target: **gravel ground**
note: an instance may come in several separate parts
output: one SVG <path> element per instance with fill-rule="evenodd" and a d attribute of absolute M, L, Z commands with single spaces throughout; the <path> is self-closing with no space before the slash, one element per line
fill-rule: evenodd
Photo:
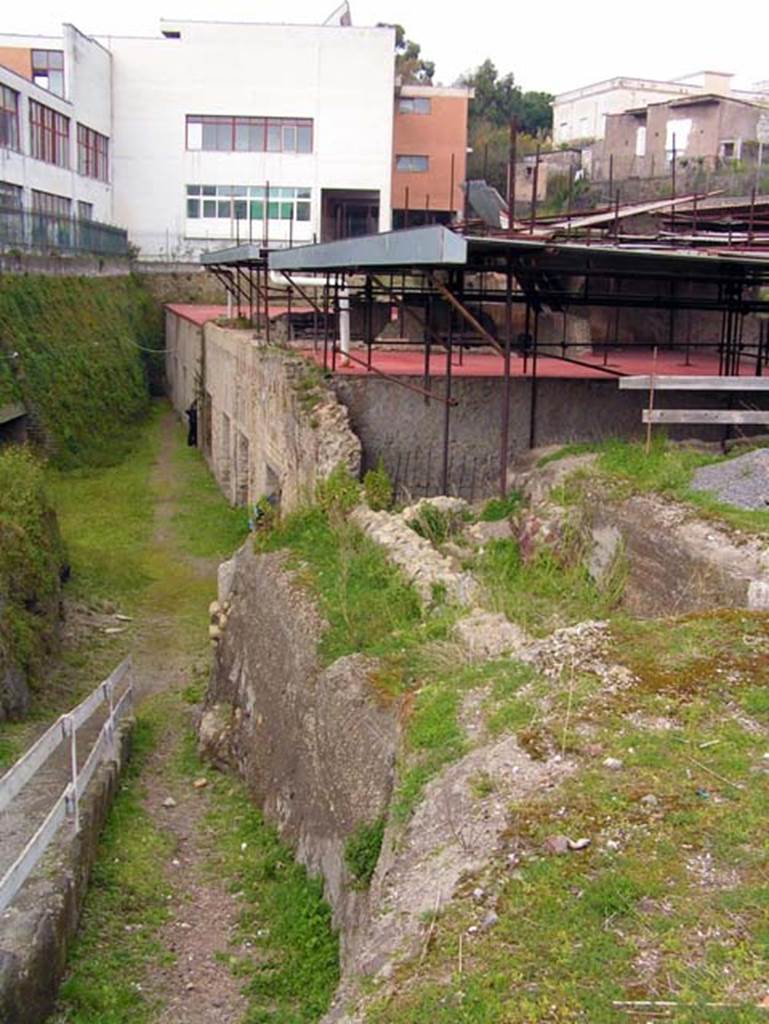
<path fill-rule="evenodd" d="M 694 490 L 709 492 L 724 502 L 739 507 L 749 509 L 763 509 L 769 507 L 769 447 L 754 450 L 725 462 L 703 467 L 696 471 L 691 485 Z"/>

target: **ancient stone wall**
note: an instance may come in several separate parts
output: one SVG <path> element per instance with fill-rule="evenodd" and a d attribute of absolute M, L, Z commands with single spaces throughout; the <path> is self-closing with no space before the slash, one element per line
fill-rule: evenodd
<path fill-rule="evenodd" d="M 203 328 L 167 310 L 167 342 L 166 365 L 169 395 L 180 416 L 193 400 L 198 398 L 198 442 L 223 492 L 233 504 L 250 505 L 267 495 L 277 500 L 283 509 L 293 509 L 314 492 L 316 482 L 329 474 L 341 462 L 356 476 L 360 470 L 361 444 L 349 427 L 347 409 L 337 400 L 316 369 L 286 349 L 259 341 L 252 330 L 236 330 L 209 322 Z"/>

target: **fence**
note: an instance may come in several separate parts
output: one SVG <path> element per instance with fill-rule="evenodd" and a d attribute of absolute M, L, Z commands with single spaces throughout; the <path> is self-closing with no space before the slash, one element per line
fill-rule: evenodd
<path fill-rule="evenodd" d="M 67 818 L 72 821 L 75 832 L 80 831 L 79 804 L 94 773 L 105 759 L 116 759 L 116 727 L 132 706 L 133 690 L 131 658 L 127 658 L 75 709 L 59 718 L 0 779 L 0 814 L 4 810 L 58 749 L 66 744 L 69 763 L 68 780 L 42 823 L 17 857 L 0 878 L 0 914 L 9 905 L 48 847 Z M 108 707 L 107 716 L 82 767 L 78 769 L 77 732 L 105 702 Z M 124 680 L 126 685 L 116 702 L 116 693 Z"/>
<path fill-rule="evenodd" d="M 17 207 L 0 207 L 0 248 L 9 249 L 16 248 L 48 252 L 53 251 L 119 256 L 128 254 L 127 232 L 123 229 L 96 221 L 55 214 L 37 212 Z"/>

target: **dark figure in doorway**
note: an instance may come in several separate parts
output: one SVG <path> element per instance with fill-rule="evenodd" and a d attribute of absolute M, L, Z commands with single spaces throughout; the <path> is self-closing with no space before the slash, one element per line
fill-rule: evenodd
<path fill-rule="evenodd" d="M 192 447 L 197 446 L 197 425 L 198 419 L 197 402 L 193 402 L 190 407 L 185 411 L 188 418 L 188 429 L 187 444 Z"/>

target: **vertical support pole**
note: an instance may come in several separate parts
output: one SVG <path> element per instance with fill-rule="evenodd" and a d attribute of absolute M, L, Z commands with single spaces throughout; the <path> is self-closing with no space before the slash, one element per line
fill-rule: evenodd
<path fill-rule="evenodd" d="M 424 399 L 425 405 L 430 405 L 430 398 L 428 393 L 430 389 L 430 368 L 431 346 L 433 311 L 433 291 L 431 285 L 425 300 L 425 323 L 423 335 L 424 353 L 423 386 L 425 393 Z"/>
<path fill-rule="evenodd" d="M 323 350 L 323 363 L 324 371 L 328 371 L 328 352 L 329 330 L 329 275 L 327 271 L 325 278 L 324 291 L 324 327 Z"/>
<path fill-rule="evenodd" d="M 506 278 L 505 313 L 504 370 L 503 404 L 501 419 L 500 448 L 500 498 L 504 500 L 507 496 L 508 488 L 509 433 L 511 389 L 511 354 L 513 325 L 512 308 L 512 285 L 513 281 L 512 266 L 512 258 L 508 253 Z"/>
<path fill-rule="evenodd" d="M 336 371 L 338 343 L 338 335 L 340 327 L 339 287 L 339 275 L 335 272 L 334 277 L 333 306 L 334 314 L 334 328 L 331 340 L 332 344 L 331 357 L 331 365 L 332 373 Z"/>
<path fill-rule="evenodd" d="M 748 246 L 752 245 L 754 233 L 755 204 L 756 200 L 756 187 L 754 183 L 751 192 L 751 198 L 749 214 L 749 221 L 747 241 Z"/>
<path fill-rule="evenodd" d="M 405 186 L 404 195 L 404 228 L 408 228 L 409 224 L 409 207 L 410 193 L 409 186 Z"/>
<path fill-rule="evenodd" d="M 611 203 L 611 197 L 613 194 L 613 179 L 614 181 L 613 169 L 614 157 L 612 153 L 609 158 L 609 179 L 608 183 L 609 195 L 609 200 Z"/>
<path fill-rule="evenodd" d="M 676 165 L 677 161 L 676 138 L 676 134 L 672 133 L 672 150 L 671 173 L 672 200 L 676 199 Z M 675 203 L 671 204 L 671 231 L 675 231 Z"/>
<path fill-rule="evenodd" d="M 264 285 L 263 289 L 264 295 L 265 333 L 266 342 L 270 344 L 271 327 L 270 318 L 269 295 L 269 280 L 266 254 L 263 269 L 263 277 Z"/>
<path fill-rule="evenodd" d="M 517 119 L 513 116 L 510 123 L 509 157 L 508 160 L 508 187 L 507 191 L 508 213 L 508 234 L 514 234 L 516 193 L 517 140 Z"/>
<path fill-rule="evenodd" d="M 79 806 L 79 802 L 77 786 L 78 776 L 76 730 L 74 722 L 70 715 L 64 717 L 65 726 L 70 742 L 70 806 L 69 810 L 73 817 L 74 828 L 76 833 L 80 831 Z"/>
<path fill-rule="evenodd" d="M 455 154 L 452 150 L 450 162 L 450 186 L 449 193 L 450 197 L 449 202 L 449 207 L 451 214 L 451 220 L 454 221 L 456 212 L 455 197 Z"/>
<path fill-rule="evenodd" d="M 266 250 L 269 246 L 269 217 L 270 195 L 270 182 L 266 181 L 265 189 L 264 222 L 264 247 Z"/>
<path fill-rule="evenodd" d="M 292 321 L 292 289 L 289 284 L 287 287 L 287 339 L 289 342 L 293 340 Z"/>
<path fill-rule="evenodd" d="M 449 318 L 448 325 L 446 347 L 446 377 L 444 410 L 443 439 L 442 484 L 442 493 L 447 495 L 449 488 L 449 462 L 450 440 L 450 423 L 452 388 L 452 350 L 454 315 L 454 309 L 449 304 L 448 313 Z M 452 281 L 450 276 L 448 287 L 452 288 Z"/>
<path fill-rule="evenodd" d="M 538 143 L 536 150 L 535 164 L 534 169 L 532 183 L 531 215 L 530 222 L 530 234 L 533 234 L 535 225 L 537 201 L 538 183 L 541 146 Z"/>
<path fill-rule="evenodd" d="M 373 327 L 373 291 L 371 275 L 367 274 L 365 281 L 364 293 L 365 309 L 364 313 L 365 331 L 365 337 L 367 349 L 367 369 L 371 371 L 372 363 L 372 354 L 374 330 Z"/>
<path fill-rule="evenodd" d="M 530 411 L 529 449 L 535 448 L 536 436 L 536 422 L 538 390 L 538 379 L 537 375 L 538 363 L 538 341 L 539 319 L 539 309 L 535 309 L 534 316 L 533 346 L 532 361 L 532 377 Z"/>
<path fill-rule="evenodd" d="M 573 199 L 574 175 L 574 165 L 570 162 L 569 171 L 569 180 L 566 217 L 567 221 L 567 234 L 570 234 L 571 228 L 571 223 Z"/>

